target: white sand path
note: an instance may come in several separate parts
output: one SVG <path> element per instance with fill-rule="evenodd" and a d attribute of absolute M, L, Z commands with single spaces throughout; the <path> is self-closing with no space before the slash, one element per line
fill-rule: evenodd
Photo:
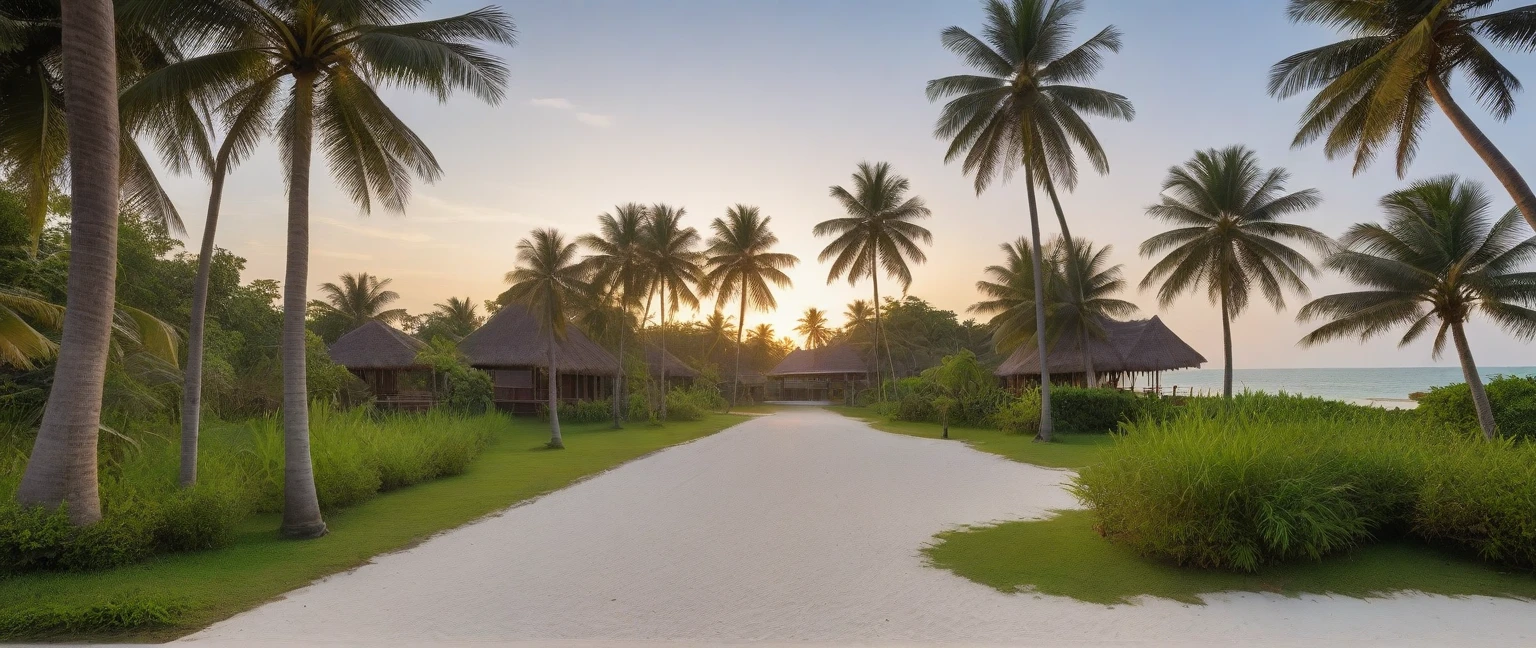
<path fill-rule="evenodd" d="M 1132 605 L 1104 606 L 1030 594 L 1006 595 L 925 564 L 919 550 L 936 532 L 964 524 L 1035 517 L 1076 503 L 1060 487 L 1070 474 L 1016 463 L 954 443 L 887 434 L 820 409 L 804 409 L 756 419 L 704 439 L 649 456 L 500 515 L 449 532 L 350 572 L 330 577 L 182 640 L 193 644 L 241 646 L 292 644 L 377 646 L 422 644 L 562 646 L 699 646 L 757 642 L 763 645 L 1211 645 L 1317 646 L 1328 645 L 1536 645 L 1536 604 L 1502 599 L 1406 595 L 1384 600 L 1244 594 L 1218 595 L 1203 607 L 1155 599 Z"/>

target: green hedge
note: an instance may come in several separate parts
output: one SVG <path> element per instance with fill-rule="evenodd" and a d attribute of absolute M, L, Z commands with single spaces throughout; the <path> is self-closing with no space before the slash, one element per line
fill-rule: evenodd
<path fill-rule="evenodd" d="M 1058 432 L 1089 433 L 1111 432 L 1117 430 L 1121 422 L 1129 422 L 1139 414 L 1142 402 L 1150 399 L 1125 390 L 1105 388 L 1085 388 L 1065 386 L 1051 389 L 1052 420 Z"/>
<path fill-rule="evenodd" d="M 1505 437 L 1536 440 L 1536 376 L 1495 376 L 1485 385 L 1499 434 Z M 1431 388 L 1429 392 L 1419 399 L 1417 411 L 1431 423 L 1470 435 L 1481 434 L 1469 388 L 1464 382 L 1447 386 Z"/>

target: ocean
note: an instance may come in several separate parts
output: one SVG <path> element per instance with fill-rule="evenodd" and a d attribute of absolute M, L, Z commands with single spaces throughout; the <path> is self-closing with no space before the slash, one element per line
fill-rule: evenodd
<path fill-rule="evenodd" d="M 1270 369 L 1235 369 L 1234 374 L 1234 391 L 1284 392 L 1352 402 L 1402 406 L 1412 392 L 1426 391 L 1431 387 L 1464 382 L 1460 367 Z M 1221 393 L 1223 370 L 1208 368 L 1167 372 L 1162 375 L 1162 385 L 1165 393 L 1177 385 L 1181 394 L 1192 388 L 1198 393 Z M 1496 375 L 1536 375 L 1536 367 L 1480 367 L 1479 372 L 1485 381 Z"/>

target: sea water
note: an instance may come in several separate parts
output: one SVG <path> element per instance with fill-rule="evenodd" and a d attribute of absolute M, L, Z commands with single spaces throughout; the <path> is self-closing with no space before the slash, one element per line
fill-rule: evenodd
<path fill-rule="evenodd" d="M 1375 368 L 1239 369 L 1234 370 L 1234 391 L 1284 392 L 1354 402 L 1369 402 L 1388 406 L 1407 405 L 1410 393 L 1427 391 L 1432 387 L 1464 382 L 1460 367 Z M 1164 372 L 1161 381 L 1164 391 L 1168 392 L 1176 385 L 1182 394 L 1193 388 L 1196 393 L 1221 393 L 1223 372 L 1217 368 Z M 1485 382 L 1498 375 L 1536 376 L 1536 367 L 1480 367 L 1479 372 Z"/>

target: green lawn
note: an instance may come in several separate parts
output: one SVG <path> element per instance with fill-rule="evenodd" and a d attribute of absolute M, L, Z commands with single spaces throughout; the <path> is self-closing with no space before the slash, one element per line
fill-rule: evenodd
<path fill-rule="evenodd" d="M 1121 604 L 1143 595 L 1199 604 L 1200 595 L 1228 591 L 1291 594 L 1312 593 L 1367 597 L 1412 590 L 1454 596 L 1477 595 L 1536 599 L 1536 578 L 1529 573 L 1503 572 L 1470 558 L 1407 542 L 1378 544 L 1319 562 L 1273 566 L 1252 574 L 1182 568 L 1149 560 L 1101 538 L 1093 529 L 1093 512 L 1074 509 L 1047 520 L 1008 522 L 993 526 L 964 528 L 937 534 L 934 544 L 924 550 L 932 565 L 1007 593 L 1030 591 L 1104 604 Z M 950 427 L 951 438 L 1019 462 L 1055 468 L 1079 468 L 1095 462 L 1114 436 L 1106 434 L 1058 434 L 1051 444 L 1036 443 L 1028 436 L 1007 434 L 995 429 Z M 830 406 L 829 410 L 868 421 L 875 429 L 925 438 L 941 438 L 940 425 L 881 420 L 865 408 Z"/>
<path fill-rule="evenodd" d="M 1051 443 L 1036 443 L 1032 436 L 1006 433 L 996 429 L 950 426 L 950 439 L 968 444 L 975 449 L 1000 455 L 1015 461 L 1047 467 L 1077 469 L 1097 461 L 1100 448 L 1112 442 L 1113 437 L 1108 434 L 1057 434 Z M 863 407 L 827 406 L 826 409 L 851 417 L 864 420 L 877 429 L 898 434 L 937 439 L 942 437 L 942 427 L 937 424 L 929 423 L 882 420 Z"/>
<path fill-rule="evenodd" d="M 505 433 L 497 436 L 466 473 L 382 494 L 360 505 L 327 514 L 330 534 L 318 540 L 295 541 L 278 538 L 276 515 L 257 516 L 245 522 L 235 546 L 219 550 L 162 556 L 134 566 L 92 573 L 35 573 L 0 579 L 0 639 L 163 640 L 187 634 L 327 575 L 357 567 L 378 554 L 407 547 L 443 530 L 452 528 L 663 448 L 705 436 L 745 420 L 740 416 L 712 415 L 701 421 L 657 426 L 636 423 L 623 430 L 610 430 L 607 423 L 564 426 L 566 451 L 544 450 L 548 427 L 533 419 L 517 419 Z"/>

